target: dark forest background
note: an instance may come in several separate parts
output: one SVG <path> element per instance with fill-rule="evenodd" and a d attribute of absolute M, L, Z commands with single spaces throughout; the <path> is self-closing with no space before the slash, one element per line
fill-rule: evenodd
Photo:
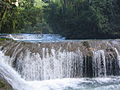
<path fill-rule="evenodd" d="M 120 38 L 120 1 L 118 0 L 19 0 L 19 5 L 17 6 L 13 3 L 17 1 L 15 0 L 0 0 L 0 33 L 44 33 L 59 34 L 67 38 L 68 39 L 91 39 Z"/>

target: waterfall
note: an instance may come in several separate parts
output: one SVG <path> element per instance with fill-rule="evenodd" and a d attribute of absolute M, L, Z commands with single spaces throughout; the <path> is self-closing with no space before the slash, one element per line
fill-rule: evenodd
<path fill-rule="evenodd" d="M 93 56 L 93 69 L 94 73 L 93 71 L 95 77 L 100 76 L 98 77 L 106 76 L 107 72 L 106 74 L 106 65 L 105 56 L 105 52 L 103 50 L 100 50 L 92 52 L 94 53 Z"/>
<path fill-rule="evenodd" d="M 54 42 L 36 42 L 38 43 L 25 42 L 9 40 L 4 41 L 0 42 L 0 78 L 2 78 L 8 83 L 12 86 L 13 90 L 102 90 L 100 89 L 107 90 L 119 90 L 120 86 L 120 53 L 119 55 L 120 50 L 119 45 L 120 45 L 118 40 L 106 40 L 94 40 L 76 41 Z"/>
<path fill-rule="evenodd" d="M 6 59 L 6 62 L 10 65 L 26 80 L 48 80 L 53 79 L 72 78 L 92 77 L 98 77 L 115 76 L 119 76 L 120 74 L 120 69 L 119 49 L 116 44 L 112 43 L 114 41 L 83 41 L 75 42 L 77 41 L 57 42 L 51 42 L 39 43 L 19 42 L 11 41 L 7 41 L 2 43 L 1 45 L 1 49 L 8 57 L 8 59 Z"/>
<path fill-rule="evenodd" d="M 1 57 L 0 64 L 0 78 L 2 78 L 11 85 L 14 90 L 30 90 L 29 87 L 23 87 L 27 84 L 25 82 L 18 73 L 14 70 L 6 63 L 5 62 L 5 58 L 6 58 L 2 52 L 0 50 L 0 59 Z"/>
<path fill-rule="evenodd" d="M 120 77 L 104 78 L 91 78 L 93 79 L 88 78 L 84 78 L 78 79 L 79 78 L 74 79 L 70 78 L 62 79 L 49 80 L 39 81 L 26 81 L 20 77 L 20 75 L 11 67 L 7 64 L 5 60 L 6 59 L 6 55 L 5 57 L 4 55 L 0 50 L 0 59 L 1 57 L 0 64 L 0 79 L 1 77 L 12 86 L 13 90 L 71 90 L 69 89 L 74 90 L 102 90 L 100 89 L 107 90 L 119 90 L 120 86 Z"/>

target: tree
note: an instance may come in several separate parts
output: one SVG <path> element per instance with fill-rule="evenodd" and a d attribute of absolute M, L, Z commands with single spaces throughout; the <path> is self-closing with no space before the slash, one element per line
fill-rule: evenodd
<path fill-rule="evenodd" d="M 15 5 L 11 3 L 13 2 L 12 1 L 8 1 L 10 2 L 6 1 L 0 0 L 0 7 L 1 5 L 0 10 L 0 33 L 11 33 L 15 32 L 16 20 L 16 16 L 17 10 Z"/>
<path fill-rule="evenodd" d="M 120 5 L 116 5 L 117 0 L 116 1 L 110 0 L 53 0 L 51 1 L 50 1 L 48 6 L 44 8 L 45 17 L 47 22 L 48 23 L 49 23 L 52 28 L 54 32 L 62 35 L 68 38 L 72 39 L 76 39 L 81 38 L 79 39 L 86 38 L 116 38 L 114 34 L 120 32 L 117 28 L 119 28 L 117 24 L 120 24 L 118 23 L 120 20 L 118 19 L 119 20 L 115 20 L 120 16 L 117 13 L 117 12 L 119 8 L 117 7 Z M 116 13 L 116 15 L 113 14 L 116 12 Z M 116 26 L 116 30 L 114 30 L 115 28 Z M 115 8 L 118 8 L 117 10 Z"/>

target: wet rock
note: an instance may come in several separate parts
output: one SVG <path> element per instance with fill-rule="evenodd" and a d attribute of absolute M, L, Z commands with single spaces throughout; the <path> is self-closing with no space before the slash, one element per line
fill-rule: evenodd
<path fill-rule="evenodd" d="M 11 86 L 3 80 L 1 78 L 0 80 L 0 90 L 13 90 Z"/>

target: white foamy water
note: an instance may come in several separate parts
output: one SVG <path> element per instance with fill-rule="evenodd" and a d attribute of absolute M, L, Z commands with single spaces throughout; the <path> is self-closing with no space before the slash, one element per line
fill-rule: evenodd
<path fill-rule="evenodd" d="M 26 81 L 23 79 L 21 77 L 14 69 L 5 62 L 6 56 L 4 56 L 4 55 L 0 50 L 0 59 L 1 57 L 0 64 L 0 77 L 4 78 L 4 80 L 10 84 L 13 88 L 15 90 L 119 90 L 120 86 L 120 77 L 111 77 L 109 78 L 110 77 L 98 78 L 75 78 L 77 79 L 72 78 L 58 79 L 52 80 L 36 81 Z"/>
<path fill-rule="evenodd" d="M 66 38 L 59 36 L 61 35 L 53 34 L 9 34 L 5 37 L 8 38 L 10 38 L 14 40 L 21 41 L 25 41 L 34 42 L 32 41 L 37 42 L 35 41 L 40 42 L 49 42 L 54 41 L 52 42 L 56 41 L 60 41 L 65 39 Z"/>
<path fill-rule="evenodd" d="M 6 59 L 6 63 L 7 61 L 12 67 L 14 64 L 14 67 L 19 74 L 26 80 L 31 80 L 29 81 L 36 80 L 45 80 L 54 79 L 71 78 L 75 78 L 88 77 L 87 74 L 92 73 L 90 74 L 94 76 L 92 77 L 99 77 L 114 76 L 119 75 L 119 69 L 120 65 L 119 54 L 118 52 L 116 48 L 113 48 L 117 51 L 114 52 L 115 54 L 114 58 L 105 56 L 105 51 L 103 50 L 96 50 L 92 51 L 93 53 L 92 59 L 91 62 L 92 66 L 89 66 L 90 62 L 89 61 L 89 65 L 87 61 L 89 60 L 89 59 L 83 55 L 83 53 L 79 50 L 74 51 L 76 52 L 70 52 L 63 50 L 62 53 L 60 48 L 57 52 L 55 49 L 51 48 L 50 50 L 47 48 L 43 48 L 40 50 L 38 51 L 41 51 L 43 55 L 42 56 L 39 52 L 35 53 L 34 53 L 27 49 L 23 52 L 19 52 L 21 49 L 17 51 L 16 51 L 14 47 L 14 52 L 10 58 Z M 92 70 L 90 69 L 88 68 L 92 68 Z M 112 60 L 113 58 L 114 60 L 114 61 Z M 16 54 L 18 53 L 19 55 Z M 113 63 L 116 62 L 115 64 Z M 116 66 L 118 67 L 113 67 Z M 51 49 L 51 53 L 50 51 Z"/>
<path fill-rule="evenodd" d="M 73 67 L 73 61 L 72 61 L 74 58 L 75 63 L 79 63 L 79 68 L 79 72 L 81 72 L 81 74 L 78 75 L 82 77 L 82 71 L 83 71 L 82 69 L 83 65 L 82 62 L 83 64 L 82 54 L 79 50 L 78 53 L 80 54 L 76 54 L 72 52 L 59 52 L 61 51 L 55 52 L 54 48 L 53 50 L 52 48 L 52 55 L 49 55 L 49 52 L 47 48 L 46 51 L 43 47 L 43 53 L 46 53 L 46 56 L 43 55 L 43 58 L 40 57 L 39 53 L 31 53 L 28 49 L 25 53 L 21 53 L 21 54 L 18 58 L 16 62 L 17 68 L 16 70 L 21 74 L 24 79 L 29 80 L 45 80 L 61 78 L 70 78 L 72 75 L 72 78 L 75 72 L 73 71 L 77 71 L 76 69 L 78 66 L 77 64 L 77 67 L 73 70 L 74 69 L 70 67 Z M 77 55 L 81 56 L 80 58 L 76 57 Z M 8 60 L 8 62 L 10 61 L 14 61 L 13 58 L 12 60 Z M 12 65 L 11 63 L 10 65 Z M 81 61 L 78 61 L 79 60 Z"/>

